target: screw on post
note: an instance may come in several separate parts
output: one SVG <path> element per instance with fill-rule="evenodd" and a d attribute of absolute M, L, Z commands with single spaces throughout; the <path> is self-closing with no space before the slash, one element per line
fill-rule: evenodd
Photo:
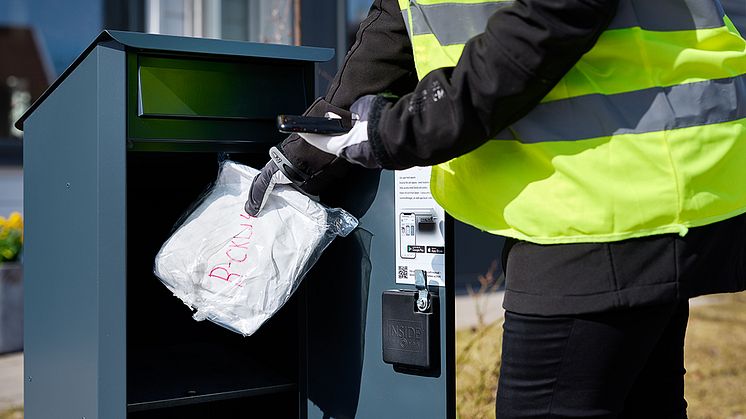
<path fill-rule="evenodd" d="M 415 270 L 415 285 L 418 292 L 418 297 L 416 303 L 417 309 L 421 312 L 427 311 L 430 307 L 430 295 L 427 284 L 427 275 L 426 271 L 422 270 Z"/>

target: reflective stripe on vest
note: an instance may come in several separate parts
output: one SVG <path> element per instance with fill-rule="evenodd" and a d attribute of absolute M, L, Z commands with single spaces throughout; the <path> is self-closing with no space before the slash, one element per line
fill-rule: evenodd
<path fill-rule="evenodd" d="M 746 212 L 746 130 L 746 43 L 726 16 L 718 0 L 621 0 L 616 16 L 598 40 L 533 111 L 475 151 L 433 168 L 431 188 L 436 200 L 456 218 L 493 233 L 541 243 L 608 241 L 672 232 L 684 234 L 689 227 L 708 224 Z M 456 0 L 398 0 L 412 41 L 418 75 L 422 77 L 434 69 L 456 65 L 467 40 L 483 31 L 492 12 L 511 5 L 513 1 Z"/>
<path fill-rule="evenodd" d="M 669 0 L 663 3 L 643 0 L 621 1 L 615 19 L 606 30 L 640 27 L 650 31 L 676 31 L 713 28 L 724 26 L 724 12 L 721 7 L 702 7 L 702 2 L 694 0 L 674 1 Z M 434 34 L 440 45 L 464 44 L 472 37 L 483 32 L 490 16 L 499 8 L 513 4 L 513 1 L 495 1 L 475 3 L 436 3 L 430 4 L 421 1 L 412 3 L 409 9 L 402 12 L 405 18 L 410 11 L 413 15 L 413 26 L 410 32 L 414 35 Z M 669 9 L 664 13 L 654 13 L 666 7 Z"/>

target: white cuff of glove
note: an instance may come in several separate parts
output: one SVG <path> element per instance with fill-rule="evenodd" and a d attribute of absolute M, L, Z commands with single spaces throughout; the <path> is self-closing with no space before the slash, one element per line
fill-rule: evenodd
<path fill-rule="evenodd" d="M 367 128 L 368 121 L 361 121 L 354 124 L 352 129 L 348 132 L 344 134 L 335 136 L 331 136 L 319 134 L 303 133 L 298 133 L 306 142 L 322 151 L 342 157 L 342 152 L 345 148 L 368 141 Z"/>

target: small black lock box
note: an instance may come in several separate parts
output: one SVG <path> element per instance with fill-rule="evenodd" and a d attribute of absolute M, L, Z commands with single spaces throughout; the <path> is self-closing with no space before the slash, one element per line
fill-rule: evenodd
<path fill-rule="evenodd" d="M 431 301 L 428 308 L 423 312 L 418 310 L 417 305 L 418 292 L 413 290 L 387 290 L 382 294 L 382 334 L 383 358 L 384 362 L 395 365 L 395 369 L 430 371 L 438 369 L 440 365 L 439 354 L 440 343 L 439 334 L 439 304 L 437 295 L 430 295 Z"/>

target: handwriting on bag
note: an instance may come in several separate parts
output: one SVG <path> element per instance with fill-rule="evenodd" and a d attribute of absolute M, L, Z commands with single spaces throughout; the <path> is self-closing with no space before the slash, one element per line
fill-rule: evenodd
<path fill-rule="evenodd" d="M 254 228 L 253 222 L 256 218 L 243 213 L 238 215 L 240 216 L 240 224 L 236 228 L 241 230 L 230 238 L 227 250 L 225 252 L 226 262 L 217 263 L 210 271 L 209 277 L 223 280 L 237 286 L 242 287 L 243 280 L 241 280 L 242 275 L 234 272 L 236 268 L 248 262 L 249 257 L 248 253 Z"/>

